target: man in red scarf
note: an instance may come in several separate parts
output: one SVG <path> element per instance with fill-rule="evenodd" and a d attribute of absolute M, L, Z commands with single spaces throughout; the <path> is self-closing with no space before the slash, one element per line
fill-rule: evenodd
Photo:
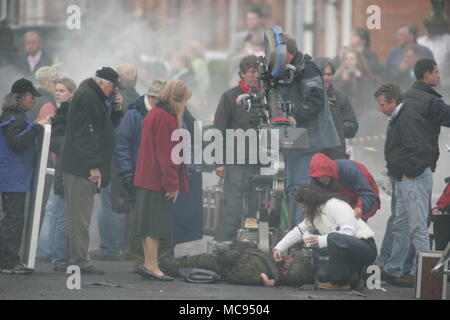
<path fill-rule="evenodd" d="M 221 131 L 224 140 L 223 157 L 222 163 L 216 163 L 216 174 L 220 177 L 224 177 L 224 214 L 220 217 L 219 224 L 216 229 L 215 238 L 216 241 L 231 241 L 235 239 L 237 230 L 241 228 L 243 212 L 243 197 L 249 190 L 249 186 L 250 176 L 259 173 L 257 164 L 251 164 L 249 160 L 250 150 L 247 138 L 244 148 L 246 152 L 237 152 L 238 148 L 238 143 L 235 138 L 234 149 L 234 155 L 232 163 L 226 163 L 226 159 L 230 160 L 230 155 L 226 156 L 226 129 L 241 129 L 245 131 L 249 129 L 256 129 L 257 124 L 256 121 L 255 110 L 246 111 L 242 104 L 242 99 L 248 96 L 249 92 L 259 91 L 259 80 L 258 61 L 256 56 L 252 55 L 242 59 L 239 68 L 239 75 L 241 79 L 238 85 L 226 91 L 222 96 L 219 102 L 215 115 L 213 127 Z M 254 198 L 255 192 L 249 192 L 250 211 L 249 213 L 253 218 L 256 213 L 256 202 Z"/>

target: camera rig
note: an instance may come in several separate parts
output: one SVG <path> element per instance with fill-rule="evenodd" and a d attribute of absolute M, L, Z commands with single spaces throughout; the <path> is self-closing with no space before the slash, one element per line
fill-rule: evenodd
<path fill-rule="evenodd" d="M 297 125 L 288 120 L 293 108 L 291 101 L 283 99 L 283 94 L 294 81 L 295 73 L 295 67 L 287 63 L 287 55 L 286 36 L 281 27 L 274 25 L 271 30 L 265 32 L 264 37 L 265 57 L 258 57 L 259 80 L 262 90 L 255 92 L 251 92 L 241 101 L 248 112 L 253 112 L 257 119 L 257 128 L 259 132 L 259 146 L 265 148 L 269 154 L 278 153 L 278 160 L 274 167 L 276 171 L 272 175 L 251 177 L 251 185 L 256 187 L 258 198 L 259 234 L 259 245 L 262 250 L 269 250 L 268 238 L 269 232 L 269 227 L 278 227 L 281 219 L 282 204 L 285 188 L 285 150 L 309 148 L 307 129 L 295 127 Z M 274 129 L 278 131 L 279 141 L 279 149 L 275 150 L 269 143 L 271 139 L 263 140 L 260 129 L 270 129 L 264 131 L 270 134 Z"/>

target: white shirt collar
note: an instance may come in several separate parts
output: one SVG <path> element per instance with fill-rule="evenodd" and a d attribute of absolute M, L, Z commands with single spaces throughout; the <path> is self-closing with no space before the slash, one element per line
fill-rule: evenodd
<path fill-rule="evenodd" d="M 389 120 L 394 120 L 397 116 L 401 109 L 403 105 L 403 103 L 400 103 L 394 110 L 390 117 L 389 116 Z"/>

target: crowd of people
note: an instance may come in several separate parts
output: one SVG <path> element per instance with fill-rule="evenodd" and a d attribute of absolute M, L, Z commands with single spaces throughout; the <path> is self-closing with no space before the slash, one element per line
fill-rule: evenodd
<path fill-rule="evenodd" d="M 321 259 L 317 259 L 319 288 L 326 290 L 349 289 L 356 286 L 368 265 L 376 263 L 382 266 L 382 279 L 401 286 L 413 286 L 416 271 L 415 258 L 417 251 L 431 250 L 427 220 L 429 215 L 433 216 L 437 250 L 443 250 L 450 240 L 449 187 L 432 210 L 430 204 L 434 173 L 439 156 L 439 136 L 441 126 L 450 127 L 450 107 L 435 89 L 439 83 L 447 90 L 447 49 L 434 45 L 436 38 L 446 36 L 430 34 L 419 39 L 416 25 L 409 24 L 398 27 L 397 37 L 399 45 L 391 51 L 384 70 L 371 46 L 369 32 L 355 27 L 350 44 L 334 59 L 313 57 L 300 51 L 293 37 L 285 35 L 287 63 L 302 71 L 294 77 L 293 82 L 281 88 L 281 97 L 294 105 L 286 119 L 291 124 L 308 130 L 308 148 L 286 151 L 286 194 L 293 228 L 273 247 L 273 257 L 245 248 L 235 255 L 245 254 L 258 258 L 242 261 L 245 268 L 221 264 L 223 252 L 182 260 L 173 259 L 175 244 L 202 238 L 202 171 L 197 165 L 173 162 L 172 150 L 182 140 L 172 141 L 172 132 L 184 128 L 194 137 L 196 115 L 210 111 L 207 104 L 210 75 L 203 48 L 198 42 L 188 43 L 185 53 L 170 56 L 171 73 L 148 82 L 146 92 L 142 96 L 136 89 L 140 69 L 130 63 L 101 68 L 77 86 L 73 79 L 61 75 L 43 48 L 39 33 L 32 31 L 25 34 L 24 41 L 26 55 L 19 64 L 24 78 L 11 82 L 11 88 L 3 101 L 0 119 L 0 187 L 4 216 L 0 223 L 0 271 L 7 274 L 32 273 L 20 260 L 19 251 L 25 216 L 26 194 L 32 191 L 32 179 L 36 154 L 36 139 L 45 124 L 52 124 L 49 165 L 55 168 L 55 175 L 47 180 L 37 254 L 38 260 L 51 262 L 55 271 L 65 271 L 68 265 L 78 265 L 83 274 L 105 274 L 90 261 L 132 259 L 132 271 L 147 279 L 172 281 L 178 267 L 211 267 L 233 283 L 261 284 L 271 286 L 280 283 L 300 285 L 314 282 L 313 260 L 307 252 L 327 257 L 329 264 L 321 269 Z M 243 100 L 252 92 L 261 91 L 258 56 L 264 55 L 262 12 L 253 8 L 246 14 L 247 30 L 238 34 L 233 41 L 228 58 L 232 87 L 223 93 L 215 111 L 213 126 L 224 134 L 227 129 L 257 129 L 254 112 L 245 110 Z M 377 112 L 375 101 L 379 112 L 389 117 L 384 153 L 392 188 L 391 212 L 379 255 L 369 220 L 380 209 L 381 201 L 377 184 L 366 165 L 349 158 L 345 141 L 371 125 L 373 115 Z M 244 216 L 256 217 L 255 194 L 250 185 L 251 177 L 258 174 L 260 166 L 248 164 L 248 148 L 243 158 L 216 164 L 215 174 L 224 179 L 224 210 L 216 229 L 215 240 L 230 246 L 231 252 Z M 98 217 L 100 244 L 98 249 L 89 252 L 89 231 L 96 193 L 101 201 Z M 298 243 L 304 243 L 299 260 L 289 249 Z M 236 273 L 247 268 L 257 273 L 239 278 Z M 250 199 L 248 213 L 242 206 L 245 197 Z M 193 145 L 183 151 L 193 157 Z"/>

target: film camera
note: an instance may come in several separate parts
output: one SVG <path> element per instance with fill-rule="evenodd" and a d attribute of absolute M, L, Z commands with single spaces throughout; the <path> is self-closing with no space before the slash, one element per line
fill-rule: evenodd
<path fill-rule="evenodd" d="M 260 147 L 265 148 L 269 154 L 277 153 L 277 161 L 273 175 L 252 176 L 250 184 L 252 188 L 256 188 L 258 206 L 257 210 L 259 219 L 258 227 L 259 231 L 259 244 L 261 249 L 268 251 L 269 233 L 269 226 L 276 228 L 280 225 L 282 205 L 285 188 L 284 151 L 292 149 L 309 148 L 307 130 L 303 128 L 297 128 L 295 124 L 289 121 L 289 115 L 293 108 L 292 102 L 283 99 L 283 92 L 288 90 L 288 86 L 293 83 L 296 71 L 295 67 L 287 63 L 287 51 L 285 35 L 281 27 L 273 26 L 271 30 L 265 32 L 264 40 L 265 52 L 265 57 L 258 57 L 258 65 L 261 91 L 251 93 L 241 101 L 248 112 L 252 112 L 257 118 L 257 127 L 260 133 Z M 275 148 L 269 144 L 270 139 L 261 139 L 262 131 L 266 134 L 270 135 L 276 132 L 279 138 L 279 145 Z M 245 199 L 244 212 L 248 211 L 247 199 Z M 246 224 L 244 221 L 244 229 Z"/>

